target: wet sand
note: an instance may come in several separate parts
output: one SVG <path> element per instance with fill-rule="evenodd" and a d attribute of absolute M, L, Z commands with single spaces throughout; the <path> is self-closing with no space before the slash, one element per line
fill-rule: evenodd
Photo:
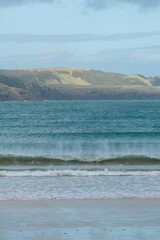
<path fill-rule="evenodd" d="M 0 201 L 0 240 L 73 240 L 115 240 L 119 239 L 128 240 L 133 239 L 144 240 L 160 240 L 160 199 L 113 199 L 111 200 L 73 200 L 27 201 Z"/>

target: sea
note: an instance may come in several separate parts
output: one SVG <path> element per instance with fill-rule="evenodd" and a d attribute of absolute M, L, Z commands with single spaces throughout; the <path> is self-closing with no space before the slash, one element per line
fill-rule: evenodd
<path fill-rule="evenodd" d="M 0 200 L 22 200 L 53 199 L 96 199 L 129 198 L 160 198 L 160 101 L 91 101 L 47 101 L 31 102 L 27 101 L 23 102 L 0 102 Z"/>

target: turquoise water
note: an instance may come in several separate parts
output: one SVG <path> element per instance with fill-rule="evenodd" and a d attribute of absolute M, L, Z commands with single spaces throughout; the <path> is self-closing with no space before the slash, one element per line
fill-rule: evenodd
<path fill-rule="evenodd" d="M 43 198 L 47 199 L 56 198 L 101 198 L 124 197 L 160 197 L 159 185 L 160 179 L 160 101 L 46 101 L 44 102 L 0 102 L 0 199 L 39 199 Z"/>

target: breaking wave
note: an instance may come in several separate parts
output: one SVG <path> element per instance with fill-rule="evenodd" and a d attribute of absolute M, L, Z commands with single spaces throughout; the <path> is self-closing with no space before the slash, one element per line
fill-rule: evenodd
<path fill-rule="evenodd" d="M 58 166 L 56 165 L 105 165 L 118 164 L 131 165 L 160 164 L 160 159 L 158 158 L 153 158 L 145 156 L 128 156 L 113 158 L 106 158 L 108 159 L 96 156 L 82 156 L 78 158 L 64 156 L 64 158 L 58 159 L 60 158 L 47 157 L 39 156 L 35 157 L 23 156 L 12 156 L 10 155 L 6 156 L 2 156 L 1 154 L 0 159 L 0 165 L 9 165 L 31 165 L 35 166 L 52 165 Z"/>
<path fill-rule="evenodd" d="M 24 171 L 0 171 L 0 177 L 60 177 L 64 176 L 73 177 L 82 177 L 101 176 L 160 176 L 160 171 L 111 171 L 107 169 L 103 170 L 97 171 L 77 170 L 59 170 L 37 171 L 32 171 L 28 170 Z"/>

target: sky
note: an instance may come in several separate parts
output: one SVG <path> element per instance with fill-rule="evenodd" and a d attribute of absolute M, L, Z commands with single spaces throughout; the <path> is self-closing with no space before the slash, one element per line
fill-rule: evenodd
<path fill-rule="evenodd" d="M 139 74 L 147 76 L 151 76 L 160 75 L 160 0 L 0 0 L 0 69 L 34 68 L 45 67 L 74 67 L 96 69 L 109 72 L 114 72 L 126 74 Z"/>

